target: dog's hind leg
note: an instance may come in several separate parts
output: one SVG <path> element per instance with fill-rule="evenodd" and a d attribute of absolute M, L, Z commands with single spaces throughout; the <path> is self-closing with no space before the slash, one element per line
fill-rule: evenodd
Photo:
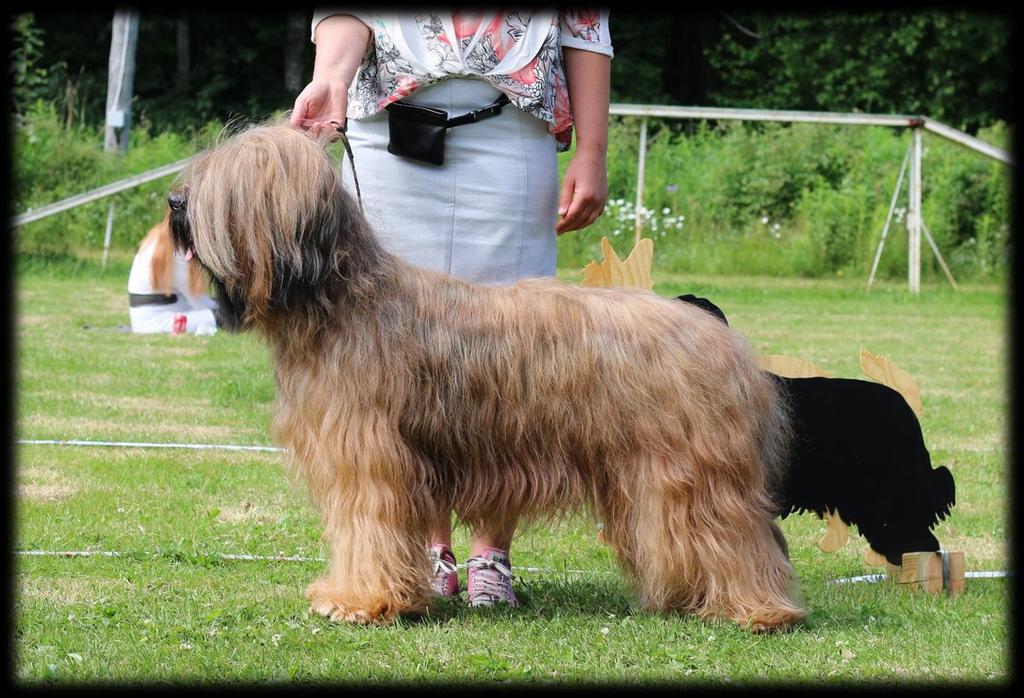
<path fill-rule="evenodd" d="M 329 454 L 333 458 L 322 465 L 320 482 L 307 467 L 307 483 L 322 514 L 325 526 L 324 538 L 329 548 L 329 564 L 327 572 L 308 587 L 306 594 L 311 603 L 311 610 L 336 620 L 362 624 L 390 622 L 400 613 L 420 613 L 425 611 L 430 598 L 426 533 L 434 512 L 426 495 L 425 472 L 399 440 L 383 437 L 381 430 L 369 428 L 364 430 L 349 429 L 341 447 Z"/>
<path fill-rule="evenodd" d="M 767 497 L 749 483 L 722 473 L 697 472 L 696 468 L 670 467 L 651 457 L 649 462 L 639 466 L 632 498 L 636 505 L 622 511 L 622 521 L 606 522 L 605 534 L 610 536 L 624 566 L 632 573 L 640 594 L 641 606 L 653 610 L 672 610 L 695 613 L 703 617 L 722 616 L 756 631 L 778 630 L 803 620 L 804 612 L 792 597 L 793 573 L 775 529 Z"/>

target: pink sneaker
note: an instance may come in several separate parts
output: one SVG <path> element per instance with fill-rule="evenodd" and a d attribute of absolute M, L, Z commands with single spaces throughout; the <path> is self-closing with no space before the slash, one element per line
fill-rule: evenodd
<path fill-rule="evenodd" d="M 458 594 L 459 590 L 456 561 L 452 549 L 442 544 L 434 544 L 430 546 L 429 553 L 432 569 L 431 589 L 436 596 L 451 597 Z"/>
<path fill-rule="evenodd" d="M 467 602 L 470 607 L 491 606 L 500 603 L 505 603 L 514 608 L 519 605 L 512 588 L 512 574 L 510 560 L 507 552 L 497 549 L 489 548 L 484 551 L 483 555 L 470 558 L 466 563 L 468 571 L 467 594 Z"/>

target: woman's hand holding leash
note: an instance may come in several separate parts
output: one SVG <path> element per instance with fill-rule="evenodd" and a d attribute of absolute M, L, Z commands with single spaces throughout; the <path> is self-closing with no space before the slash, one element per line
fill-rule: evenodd
<path fill-rule="evenodd" d="M 314 137 L 323 133 L 333 134 L 343 130 L 346 123 L 347 100 L 347 85 L 339 81 L 321 80 L 314 79 L 296 98 L 290 118 L 291 126 L 309 131 Z"/>
<path fill-rule="evenodd" d="M 331 140 L 344 131 L 347 119 L 348 90 L 369 44 L 370 30 L 362 21 L 350 15 L 340 14 L 327 17 L 315 27 L 317 50 L 312 80 L 296 98 L 290 119 L 291 126 L 305 130 L 315 137 L 325 133 Z"/>

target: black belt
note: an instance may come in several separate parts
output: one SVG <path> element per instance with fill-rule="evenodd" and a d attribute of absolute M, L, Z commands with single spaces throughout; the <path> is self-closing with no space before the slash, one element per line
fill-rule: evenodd
<path fill-rule="evenodd" d="M 390 114 L 398 119 L 445 128 L 450 128 L 476 122 L 496 116 L 502 111 L 502 107 L 510 102 L 507 95 L 503 94 L 491 104 L 483 108 L 457 116 L 449 118 L 447 112 L 440 109 L 404 102 L 394 102 L 386 107 Z"/>
<path fill-rule="evenodd" d="M 129 293 L 129 307 L 136 307 L 150 305 L 167 305 L 176 303 L 178 299 L 177 294 L 164 295 L 166 294 L 141 294 Z"/>
<path fill-rule="evenodd" d="M 475 122 L 498 115 L 501 111 L 503 106 L 510 101 L 507 95 L 502 94 L 495 102 L 481 109 L 448 119 L 446 125 L 449 128 Z"/>

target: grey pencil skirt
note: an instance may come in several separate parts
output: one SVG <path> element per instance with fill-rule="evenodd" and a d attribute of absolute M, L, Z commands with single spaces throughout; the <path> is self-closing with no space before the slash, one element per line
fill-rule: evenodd
<path fill-rule="evenodd" d="M 497 117 L 448 129 L 443 166 L 424 164 L 388 153 L 388 113 L 384 111 L 368 119 L 350 119 L 347 133 L 353 152 L 365 211 L 384 248 L 408 262 L 482 284 L 510 284 L 522 278 L 554 275 L 556 262 L 556 214 L 558 194 L 558 177 L 555 144 L 546 123 L 507 103 Z M 405 101 L 446 110 L 450 117 L 485 107 L 500 96 L 500 92 L 480 79 L 454 78 L 417 90 Z M 342 177 L 346 187 L 354 194 L 351 171 L 343 162 Z"/>

